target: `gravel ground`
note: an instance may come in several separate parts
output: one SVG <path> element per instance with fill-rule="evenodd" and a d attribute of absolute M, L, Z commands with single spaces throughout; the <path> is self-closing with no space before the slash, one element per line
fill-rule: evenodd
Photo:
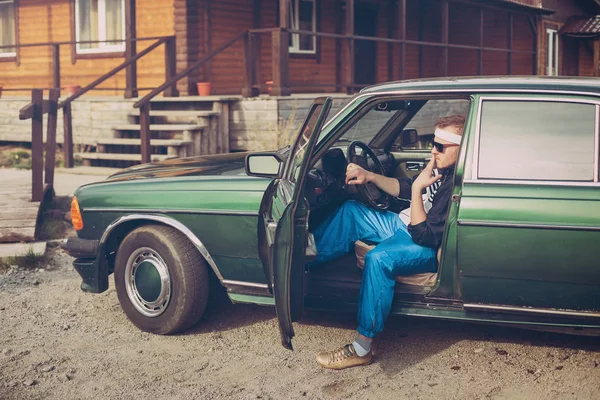
<path fill-rule="evenodd" d="M 296 325 L 295 352 L 287 351 L 281 346 L 273 309 L 248 305 L 233 305 L 225 300 L 215 302 L 201 322 L 185 335 L 157 336 L 141 332 L 128 321 L 120 308 L 113 284 L 107 292 L 97 295 L 83 293 L 79 289 L 80 279 L 70 264 L 72 258 L 55 248 L 43 269 L 32 271 L 11 270 L 0 277 L 0 399 L 305 399 L 541 399 L 598 399 L 600 395 L 600 338 L 571 336 L 514 329 L 406 318 L 391 318 L 385 331 L 376 341 L 376 362 L 369 366 L 340 371 L 321 370 L 314 361 L 315 352 L 340 346 L 354 337 L 355 315 L 307 312 L 302 322 Z"/>

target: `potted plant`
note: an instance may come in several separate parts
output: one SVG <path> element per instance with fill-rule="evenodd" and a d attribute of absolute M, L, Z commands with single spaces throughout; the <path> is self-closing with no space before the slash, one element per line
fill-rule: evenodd
<path fill-rule="evenodd" d="M 201 96 L 209 96 L 211 93 L 211 82 L 198 82 L 196 83 L 197 87 L 198 95 Z"/>
<path fill-rule="evenodd" d="M 70 85 L 66 85 L 63 87 L 65 95 L 70 96 L 74 94 L 80 90 L 82 86 L 74 84 L 68 84 Z"/>

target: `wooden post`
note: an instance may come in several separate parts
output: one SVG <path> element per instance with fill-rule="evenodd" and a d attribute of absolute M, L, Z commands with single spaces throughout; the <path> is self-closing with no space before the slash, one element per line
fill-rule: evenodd
<path fill-rule="evenodd" d="M 599 38 L 595 38 L 593 42 L 593 76 L 595 77 L 599 77 L 600 75 L 600 40 Z"/>
<path fill-rule="evenodd" d="M 72 118 L 72 107 L 71 103 L 67 103 L 67 104 L 63 106 L 63 118 L 64 136 L 63 147 L 65 168 L 73 168 L 74 164 L 73 159 L 73 141 Z"/>
<path fill-rule="evenodd" d="M 288 85 L 289 67 L 289 32 L 282 30 L 277 30 L 272 32 L 272 58 L 273 80 L 273 85 L 271 91 L 271 95 L 276 96 L 290 96 L 290 90 Z"/>
<path fill-rule="evenodd" d="M 149 104 L 145 104 L 140 107 L 140 129 L 141 151 L 141 163 L 149 163 L 151 160 L 151 145 L 150 116 L 150 108 Z"/>
<path fill-rule="evenodd" d="M 213 0 L 204 0 L 204 17 L 203 21 L 204 29 L 204 54 L 207 55 L 212 52 L 212 33 L 211 2 Z M 208 82 L 212 82 L 212 61 L 209 61 L 204 64 L 204 80 Z"/>
<path fill-rule="evenodd" d="M 507 73 L 508 75 L 512 75 L 512 59 L 513 37 L 513 29 L 514 23 L 513 14 L 509 12 L 508 16 L 507 39 L 508 50 L 509 50 L 507 54 Z"/>
<path fill-rule="evenodd" d="M 395 5 L 393 1 L 388 1 L 387 5 L 388 9 L 387 22 L 388 28 L 387 32 L 387 36 L 389 39 L 393 39 L 395 35 L 394 30 L 396 23 L 395 17 L 397 13 L 395 13 Z M 387 48 L 388 59 L 387 74 L 387 80 L 390 81 L 394 80 L 394 58 L 395 48 L 394 43 L 388 43 Z"/>
<path fill-rule="evenodd" d="M 176 41 L 175 37 L 168 37 L 165 42 L 165 81 L 169 80 L 176 75 Z M 179 95 L 177 88 L 176 83 L 174 83 L 164 91 L 164 97 L 178 97 Z"/>
<path fill-rule="evenodd" d="M 128 60 L 135 57 L 137 45 L 136 38 L 136 9 L 135 0 L 125 0 L 125 17 L 126 21 L 125 34 L 126 34 L 125 51 L 126 59 Z M 127 67 L 126 72 L 126 88 L 124 97 L 128 99 L 138 96 L 137 83 L 137 61 Z"/>
<path fill-rule="evenodd" d="M 398 38 L 403 41 L 407 40 L 406 39 L 406 0 L 398 0 L 398 12 L 397 16 L 398 22 Z M 399 75 L 400 80 L 406 79 L 406 45 L 404 42 L 400 44 L 400 56 L 401 62 L 400 77 Z"/>
<path fill-rule="evenodd" d="M 479 12 L 480 16 L 479 20 L 479 45 L 480 49 L 478 51 L 478 75 L 483 75 L 483 52 L 484 30 L 484 12 L 483 8 L 480 8 Z"/>
<path fill-rule="evenodd" d="M 418 26 L 417 33 L 418 41 L 423 41 L 423 33 L 424 15 L 423 2 L 418 2 L 418 17 L 417 15 Z M 423 61 L 424 57 L 423 52 L 423 47 L 420 43 L 418 46 L 418 69 L 419 73 L 418 77 L 421 78 L 423 77 Z"/>
<path fill-rule="evenodd" d="M 442 42 L 445 46 L 443 47 L 442 54 L 442 76 L 448 76 L 448 56 L 449 50 L 448 46 L 449 40 L 449 5 L 448 1 L 443 1 L 441 5 L 442 9 L 441 15 L 442 23 L 441 30 L 442 38 Z"/>
<path fill-rule="evenodd" d="M 253 34 L 250 39 L 253 65 L 255 82 L 260 85 L 263 82 L 261 67 L 262 39 L 262 34 Z M 258 29 L 262 28 L 262 16 L 263 12 L 262 5 L 262 0 L 252 0 L 253 16 L 253 28 Z M 257 89 L 257 95 L 260 94 L 260 86 Z"/>
<path fill-rule="evenodd" d="M 32 161 L 32 201 L 35 202 L 41 201 L 43 196 L 43 89 L 32 89 L 32 96 L 33 111 L 32 120 L 32 135 L 31 139 Z"/>
<path fill-rule="evenodd" d="M 54 180 L 54 174 L 56 154 L 56 139 L 57 125 L 58 101 L 60 93 L 60 89 L 54 88 L 49 90 L 49 101 L 47 125 L 46 154 L 44 183 L 53 188 Z"/>
<path fill-rule="evenodd" d="M 286 0 L 279 0 L 279 27 L 281 28 L 288 29 L 290 28 L 289 24 L 290 20 L 290 11 L 288 7 L 290 1 Z"/>
<path fill-rule="evenodd" d="M 354 89 L 355 81 L 355 43 L 353 38 L 349 38 L 345 40 L 346 46 L 345 56 L 343 61 L 345 73 L 344 73 L 346 92 L 349 94 L 353 93 Z M 346 11 L 345 18 L 346 35 L 349 35 L 353 36 L 355 31 L 354 26 L 354 0 L 346 0 Z"/>
<path fill-rule="evenodd" d="M 255 48 L 253 44 L 254 36 L 253 34 L 249 32 L 244 37 L 244 59 L 245 65 L 244 82 L 244 86 L 242 89 L 242 97 L 254 97 L 258 96 L 258 89 L 254 86 L 256 82 L 255 59 L 256 54 L 253 53 Z"/>
<path fill-rule="evenodd" d="M 55 43 L 52 46 L 52 58 L 53 78 L 52 87 L 60 89 L 61 85 L 60 78 L 60 45 Z"/>
<path fill-rule="evenodd" d="M 537 76 L 538 72 L 538 59 L 539 55 L 538 36 L 538 29 L 539 19 L 531 17 L 529 19 L 530 27 L 532 31 L 533 35 L 533 43 L 532 45 L 534 52 L 532 56 L 532 74 Z"/>

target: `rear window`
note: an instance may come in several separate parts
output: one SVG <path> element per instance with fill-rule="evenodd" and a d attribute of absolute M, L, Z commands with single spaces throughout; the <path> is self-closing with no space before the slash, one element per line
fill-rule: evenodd
<path fill-rule="evenodd" d="M 591 104 L 544 101 L 510 101 L 488 100 L 482 103 L 478 164 L 478 179 L 485 179 L 572 181 L 592 181 L 594 176 L 596 106 Z"/>

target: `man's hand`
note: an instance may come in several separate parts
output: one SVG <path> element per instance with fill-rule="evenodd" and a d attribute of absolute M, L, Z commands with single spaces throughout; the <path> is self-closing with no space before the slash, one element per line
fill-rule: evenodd
<path fill-rule="evenodd" d="M 345 183 L 349 185 L 358 185 L 365 184 L 372 181 L 377 187 L 392 196 L 398 196 L 400 188 L 398 180 L 394 178 L 390 178 L 367 170 L 356 164 L 350 163 L 347 167 Z"/>
<path fill-rule="evenodd" d="M 430 186 L 441 178 L 441 174 L 437 174 L 434 176 L 432 176 L 435 163 L 433 157 L 414 182 L 413 182 L 412 186 L 413 194 L 416 190 L 420 193 L 426 188 Z"/>
<path fill-rule="evenodd" d="M 347 167 L 345 183 L 351 185 L 356 185 L 365 184 L 374 180 L 374 176 L 375 174 L 371 172 L 366 170 L 360 166 L 351 162 Z"/>
<path fill-rule="evenodd" d="M 424 208 L 422 190 L 430 186 L 441 178 L 440 174 L 433 176 L 432 175 L 435 163 L 433 157 L 417 178 L 412 184 L 411 221 L 411 225 L 417 225 L 425 221 L 427 216 Z"/>

